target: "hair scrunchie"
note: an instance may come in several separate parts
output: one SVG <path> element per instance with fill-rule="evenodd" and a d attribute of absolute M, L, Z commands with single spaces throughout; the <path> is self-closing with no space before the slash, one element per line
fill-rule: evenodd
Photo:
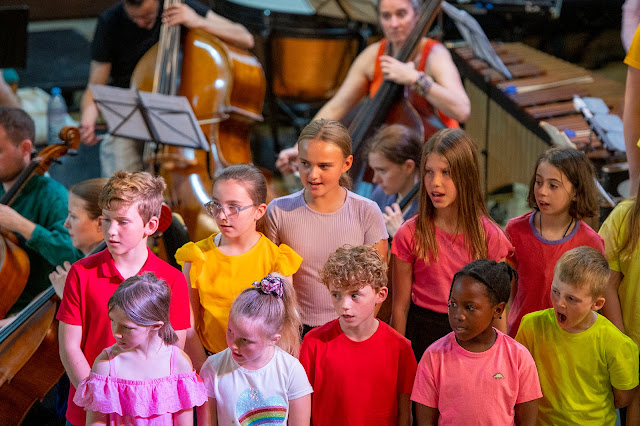
<path fill-rule="evenodd" d="M 282 278 L 269 274 L 264 278 L 259 281 L 254 281 L 253 286 L 265 294 L 268 294 L 282 298 L 283 296 L 283 288 L 284 284 Z"/>

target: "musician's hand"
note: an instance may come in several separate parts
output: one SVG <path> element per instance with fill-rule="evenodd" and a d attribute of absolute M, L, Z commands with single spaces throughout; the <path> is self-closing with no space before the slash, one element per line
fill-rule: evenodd
<path fill-rule="evenodd" d="M 170 5 L 163 13 L 162 18 L 162 22 L 170 26 L 181 24 L 188 28 L 197 28 L 201 25 L 203 18 L 199 15 L 190 7 L 183 3 Z"/>
<path fill-rule="evenodd" d="M 382 213 L 387 231 L 390 237 L 393 237 L 399 228 L 404 222 L 403 215 L 398 203 L 394 203 L 390 206 L 385 206 L 385 212 Z"/>
<path fill-rule="evenodd" d="M 63 292 L 65 284 L 66 278 L 71 267 L 71 262 L 65 261 L 63 265 L 58 265 L 54 271 L 49 274 L 49 278 L 52 285 L 56 293 L 61 300 L 63 297 Z"/>
<path fill-rule="evenodd" d="M 415 64 L 411 61 L 404 63 L 388 55 L 384 55 L 380 57 L 380 66 L 385 80 L 393 81 L 393 82 L 404 85 L 408 85 L 412 84 L 417 80 L 419 73 L 415 68 Z"/>
<path fill-rule="evenodd" d="M 35 224 L 21 215 L 11 207 L 1 204 L 0 205 L 0 227 L 15 233 L 21 234 L 26 240 L 30 239 L 36 226 Z"/>
<path fill-rule="evenodd" d="M 298 153 L 297 145 L 290 148 L 282 150 L 279 154 L 276 162 L 276 166 L 282 174 L 290 174 L 294 172 L 297 168 L 295 164 L 297 161 Z"/>
<path fill-rule="evenodd" d="M 94 122 L 81 122 L 79 129 L 80 130 L 81 142 L 86 145 L 90 146 L 94 145 L 100 141 L 95 134 L 95 126 Z"/>

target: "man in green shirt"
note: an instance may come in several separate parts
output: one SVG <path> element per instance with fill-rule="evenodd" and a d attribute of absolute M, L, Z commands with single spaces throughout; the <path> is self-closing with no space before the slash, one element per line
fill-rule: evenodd
<path fill-rule="evenodd" d="M 36 175 L 25 185 L 10 206 L 0 204 L 0 228 L 14 233 L 18 238 L 21 247 L 26 251 L 30 261 L 30 275 L 24 291 L 10 312 L 17 312 L 25 306 L 39 293 L 49 286 L 48 274 L 54 270 L 55 266 L 68 261 L 72 263 L 83 257 L 82 253 L 73 247 L 71 239 L 64 225 L 68 210 L 67 203 L 67 192 L 63 185 L 48 177 Z M 18 108 L 0 106 L 0 184 L 0 198 L 16 183 L 20 174 L 30 162 L 35 134 L 34 122 L 24 111 Z"/>

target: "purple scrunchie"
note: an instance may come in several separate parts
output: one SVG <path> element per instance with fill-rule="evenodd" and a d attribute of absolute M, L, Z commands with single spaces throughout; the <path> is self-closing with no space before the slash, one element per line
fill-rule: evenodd
<path fill-rule="evenodd" d="M 268 294 L 282 298 L 283 294 L 283 288 L 284 284 L 282 278 L 269 274 L 264 278 L 259 281 L 253 282 L 253 286 L 258 289 L 265 294 Z"/>

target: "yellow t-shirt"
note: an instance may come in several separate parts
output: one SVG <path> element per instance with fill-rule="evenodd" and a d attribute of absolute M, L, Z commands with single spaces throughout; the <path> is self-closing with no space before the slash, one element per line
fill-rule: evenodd
<path fill-rule="evenodd" d="M 605 253 L 611 269 L 622 273 L 623 277 L 618 292 L 626 334 L 632 338 L 640 346 L 640 242 L 634 251 L 629 253 L 628 249 L 621 253 L 620 249 L 628 232 L 628 225 L 629 215 L 634 203 L 634 200 L 624 200 L 609 215 L 599 230 L 599 234 L 603 237 L 605 244 Z"/>
<path fill-rule="evenodd" d="M 216 353 L 226 349 L 226 330 L 231 305 L 235 298 L 245 289 L 251 287 L 252 283 L 265 277 L 268 273 L 277 272 L 287 276 L 293 275 L 300 266 L 303 259 L 288 246 L 284 244 L 277 246 L 262 234 L 257 244 L 248 251 L 240 255 L 230 256 L 223 254 L 214 243 L 215 234 L 206 239 L 195 243 L 189 242 L 177 251 L 175 256 L 178 263 L 182 266 L 187 262 L 191 263 L 190 275 L 191 287 L 198 290 L 202 311 L 201 326 L 196 330 L 204 346 L 210 351 Z"/>
<path fill-rule="evenodd" d="M 634 35 L 632 42 L 625 58 L 624 63 L 635 68 L 640 69 L 640 28 L 639 26 Z"/>
<path fill-rule="evenodd" d="M 632 389 L 638 385 L 638 346 L 627 336 L 622 333 L 605 317 L 598 315 L 594 325 L 580 333 L 569 333 L 560 328 L 557 322 L 553 308 L 531 313 L 523 317 L 516 339 L 528 349 L 534 358 L 539 375 L 543 396 L 539 401 L 538 424 L 545 425 L 591 425 L 596 426 L 615 425 L 616 419 L 612 387 L 622 390 Z"/>

